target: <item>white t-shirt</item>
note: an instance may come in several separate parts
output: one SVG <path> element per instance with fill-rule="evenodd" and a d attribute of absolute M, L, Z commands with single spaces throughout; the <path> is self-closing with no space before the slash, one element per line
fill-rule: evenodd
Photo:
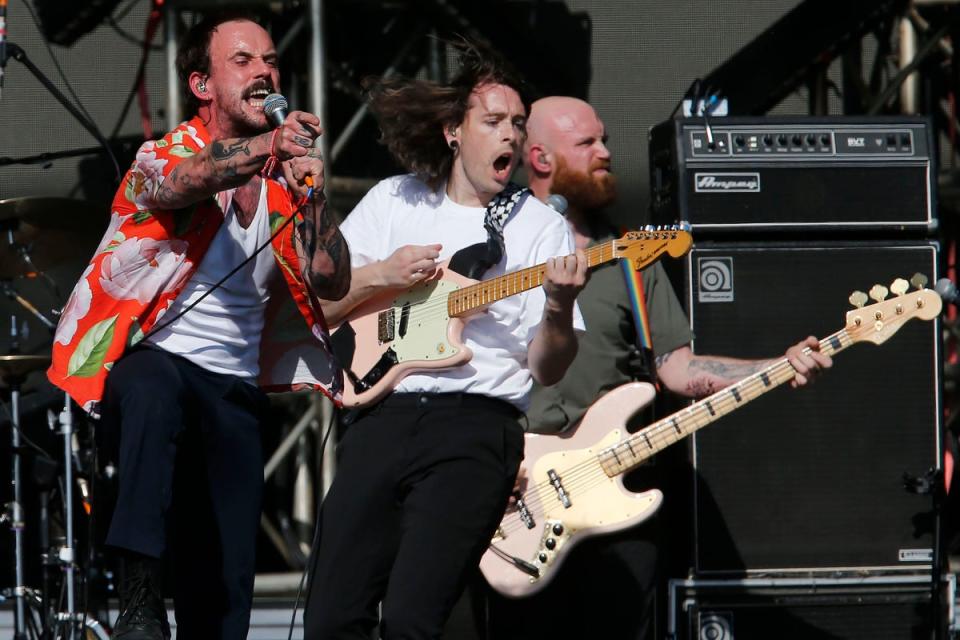
<path fill-rule="evenodd" d="M 236 376 L 253 381 L 259 374 L 259 350 L 270 281 L 278 272 L 272 249 L 267 247 L 216 290 L 178 319 L 149 338 L 148 342 L 187 359 L 209 371 Z M 266 188 L 263 184 L 256 213 L 250 226 L 245 229 L 239 224 L 231 198 L 224 220 L 197 269 L 164 316 L 173 317 L 208 290 L 231 270 L 250 256 L 271 237 L 266 200 Z"/>
<path fill-rule="evenodd" d="M 413 176 L 397 176 L 382 181 L 367 193 L 341 226 L 341 231 L 348 243 L 354 269 L 386 258 L 403 245 L 442 244 L 440 260 L 448 260 L 460 249 L 487 240 L 487 232 L 483 226 L 485 208 L 463 206 L 446 197 L 445 190 L 434 192 Z M 542 286 L 501 300 L 467 323 L 463 336 L 465 344 L 474 353 L 471 361 L 460 367 L 407 376 L 397 385 L 396 392 L 469 392 L 503 399 L 523 410 L 527 408 L 532 379 L 527 363 L 527 350 L 542 318 L 545 296 Z M 504 226 L 505 254 L 499 263 L 486 272 L 484 280 L 543 263 L 549 258 L 574 253 L 574 242 L 565 218 L 530 195 L 513 211 Z M 579 307 L 574 307 L 574 328 L 583 331 L 584 326 Z"/>

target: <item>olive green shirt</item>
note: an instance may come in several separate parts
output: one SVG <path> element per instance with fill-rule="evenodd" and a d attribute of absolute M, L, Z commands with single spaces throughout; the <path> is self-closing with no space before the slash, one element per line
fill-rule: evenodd
<path fill-rule="evenodd" d="M 534 383 L 525 426 L 530 431 L 549 433 L 561 431 L 577 423 L 591 404 L 609 390 L 636 379 L 646 372 L 644 358 L 638 347 L 631 303 L 622 269 L 617 262 L 611 262 L 594 269 L 586 286 L 579 294 L 577 301 L 584 318 L 586 332 L 580 334 L 578 354 L 560 382 L 547 388 Z M 688 320 L 660 262 L 641 271 L 654 352 L 660 356 L 690 343 L 693 337 Z M 600 233 L 591 241 L 592 245 L 617 237 L 610 233 Z"/>

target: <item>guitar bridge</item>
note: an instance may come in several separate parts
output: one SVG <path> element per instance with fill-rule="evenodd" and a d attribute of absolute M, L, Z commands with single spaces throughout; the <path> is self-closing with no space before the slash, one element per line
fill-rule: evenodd
<path fill-rule="evenodd" d="M 378 337 L 380 344 L 393 341 L 395 338 L 395 314 L 394 307 L 378 313 Z"/>

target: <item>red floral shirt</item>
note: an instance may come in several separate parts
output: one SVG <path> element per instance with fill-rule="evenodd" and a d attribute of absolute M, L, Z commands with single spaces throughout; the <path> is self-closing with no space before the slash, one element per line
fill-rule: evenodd
<path fill-rule="evenodd" d="M 212 139 L 199 118 L 193 118 L 159 140 L 144 142 L 114 199 L 109 226 L 99 246 L 63 310 L 54 339 L 49 380 L 67 392 L 85 410 L 96 415 L 108 372 L 125 351 L 144 337 L 162 317 L 198 267 L 222 223 L 234 193 L 231 189 L 177 211 L 156 208 L 154 198 L 163 180 L 179 162 L 198 153 Z M 339 404 L 341 397 L 341 376 L 331 353 L 327 326 L 318 301 L 305 283 L 299 266 L 301 262 L 294 239 L 295 224 L 291 223 L 273 239 L 272 249 L 283 278 L 271 293 L 260 348 L 260 386 L 266 390 L 319 389 Z M 283 178 L 278 175 L 265 179 L 270 226 L 273 232 L 295 212 L 295 204 Z"/>

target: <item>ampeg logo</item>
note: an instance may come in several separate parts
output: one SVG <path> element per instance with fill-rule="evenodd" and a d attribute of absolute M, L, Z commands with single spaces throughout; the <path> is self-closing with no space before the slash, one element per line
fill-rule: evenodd
<path fill-rule="evenodd" d="M 761 191 L 759 173 L 695 173 L 695 192 L 732 193 L 757 193 Z"/>
<path fill-rule="evenodd" d="M 733 257 L 711 257 L 709 258 L 698 258 L 697 267 L 699 282 L 698 299 L 700 303 L 723 302 L 732 302 L 734 298 L 733 275 Z"/>
<path fill-rule="evenodd" d="M 729 611 L 712 611 L 708 612 L 704 611 L 699 614 L 699 640 L 734 640 L 733 613 Z"/>

